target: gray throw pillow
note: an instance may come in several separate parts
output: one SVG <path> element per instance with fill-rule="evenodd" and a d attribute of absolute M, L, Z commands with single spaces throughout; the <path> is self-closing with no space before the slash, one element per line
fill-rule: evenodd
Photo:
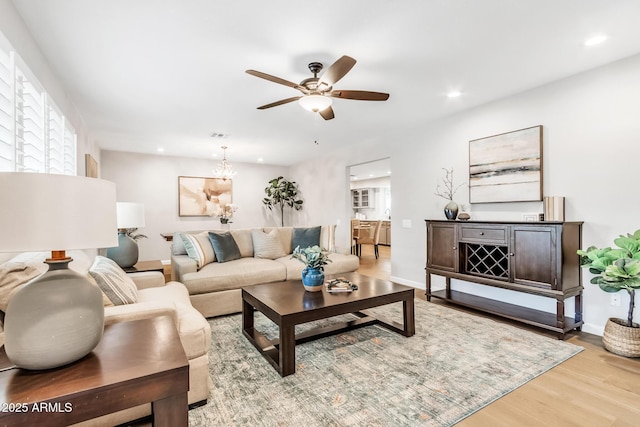
<path fill-rule="evenodd" d="M 294 228 L 293 233 L 292 242 L 292 248 L 300 247 L 305 248 L 315 246 L 320 246 L 320 239 L 321 225 L 316 227 L 300 228 Z"/>
<path fill-rule="evenodd" d="M 214 250 L 217 261 L 221 263 L 241 258 L 240 251 L 231 233 L 227 232 L 218 233 L 214 232 L 209 232 L 209 239 Z"/>

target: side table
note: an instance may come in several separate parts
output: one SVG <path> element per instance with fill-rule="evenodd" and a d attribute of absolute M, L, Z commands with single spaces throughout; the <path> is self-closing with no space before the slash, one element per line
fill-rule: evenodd
<path fill-rule="evenodd" d="M 148 261 L 140 261 L 131 267 L 122 268 L 127 273 L 147 272 L 152 271 L 158 271 L 164 274 L 164 266 L 160 260 L 152 260 Z"/>
<path fill-rule="evenodd" d="M 32 426 L 36 425 L 65 426 L 146 403 L 151 402 L 153 425 L 172 427 L 188 425 L 188 409 L 187 392 L 189 388 L 189 369 L 188 362 L 173 321 L 167 316 L 117 323 L 106 327 L 103 338 L 94 351 L 80 360 L 60 368 L 42 371 L 32 371 L 15 368 L 10 368 L 0 372 L 0 426 Z M 9 362 L 3 346 L 0 350 L 0 364 Z"/>

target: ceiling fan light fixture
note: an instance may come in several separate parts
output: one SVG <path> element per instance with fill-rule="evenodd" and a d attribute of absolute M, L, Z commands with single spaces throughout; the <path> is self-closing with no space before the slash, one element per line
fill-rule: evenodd
<path fill-rule="evenodd" d="M 301 97 L 297 102 L 305 109 L 312 112 L 318 112 L 323 110 L 327 108 L 333 104 L 331 98 L 322 95 L 316 94 L 312 94 Z"/>

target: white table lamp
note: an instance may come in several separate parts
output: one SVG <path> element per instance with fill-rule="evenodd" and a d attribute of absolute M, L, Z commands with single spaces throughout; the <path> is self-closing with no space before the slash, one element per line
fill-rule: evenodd
<path fill-rule="evenodd" d="M 107 249 L 107 257 L 115 261 L 120 267 L 125 268 L 131 267 L 138 262 L 139 251 L 137 243 L 130 237 L 126 234 L 127 229 L 145 227 L 144 205 L 139 203 L 121 202 L 117 202 L 117 209 L 118 246 Z"/>
<path fill-rule="evenodd" d="M 68 364 L 83 357 L 94 349 L 101 339 L 104 326 L 104 311 L 101 291 L 84 276 L 68 268 L 71 258 L 66 256 L 66 249 L 92 249 L 117 245 L 117 239 L 113 230 L 116 225 L 116 187 L 114 183 L 94 178 L 47 174 L 2 172 L 0 176 L 0 252 L 51 251 L 51 258 L 46 260 L 49 270 L 16 290 L 8 304 L 5 316 L 5 347 L 8 358 L 18 367 L 29 369 L 47 369 Z"/>

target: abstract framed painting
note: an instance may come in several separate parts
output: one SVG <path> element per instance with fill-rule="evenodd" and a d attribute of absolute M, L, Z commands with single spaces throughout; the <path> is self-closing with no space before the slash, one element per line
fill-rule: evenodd
<path fill-rule="evenodd" d="M 224 206 L 232 203 L 232 180 L 228 179 L 201 177 L 178 176 L 178 204 L 179 216 L 183 217 L 190 216 L 210 216 L 219 210 L 220 206 Z"/>
<path fill-rule="evenodd" d="M 469 203 L 523 202 L 528 201 L 542 201 L 542 133 L 543 127 L 541 125 L 469 141 Z"/>

